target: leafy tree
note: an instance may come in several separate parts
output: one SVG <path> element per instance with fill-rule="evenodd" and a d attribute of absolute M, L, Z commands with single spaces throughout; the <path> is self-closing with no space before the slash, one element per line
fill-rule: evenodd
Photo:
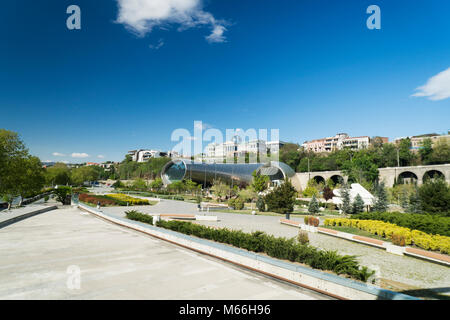
<path fill-rule="evenodd" d="M 221 202 L 223 198 L 224 198 L 231 195 L 232 188 L 227 184 L 223 182 L 220 180 L 214 180 L 212 185 L 211 190 L 219 199 Z"/>
<path fill-rule="evenodd" d="M 386 190 L 383 182 L 382 182 L 375 187 L 375 194 L 376 200 L 372 208 L 372 211 L 379 212 L 386 212 L 388 207 L 388 198 Z"/>
<path fill-rule="evenodd" d="M 426 164 L 445 164 L 450 162 L 450 144 L 448 140 L 444 138 L 440 138 L 435 143 L 433 147 L 433 151 L 431 154 L 428 159 L 428 163 Z"/>
<path fill-rule="evenodd" d="M 119 178 L 115 183 L 111 185 L 113 188 L 120 188 L 124 187 L 124 185 L 120 180 Z"/>
<path fill-rule="evenodd" d="M 303 191 L 302 193 L 304 197 L 311 198 L 309 197 L 317 196 L 319 195 L 319 191 L 316 183 L 314 179 L 310 179 L 307 184 L 307 186 Z"/>
<path fill-rule="evenodd" d="M 94 166 L 85 166 L 77 168 L 71 170 L 70 173 L 70 180 L 72 184 L 80 186 L 81 184 L 82 186 L 84 182 L 92 182 L 98 180 L 99 176 L 99 170 Z M 61 174 L 64 174 L 65 170 L 60 170 Z"/>
<path fill-rule="evenodd" d="M 58 186 L 53 192 L 56 196 L 56 200 L 64 205 L 68 205 L 71 203 L 67 203 L 67 196 L 71 194 L 72 192 L 72 188 L 67 186 Z"/>
<path fill-rule="evenodd" d="M 252 174 L 253 178 L 251 186 L 255 192 L 260 192 L 264 191 L 268 188 L 268 184 L 270 180 L 268 176 L 264 175 L 261 175 L 258 171 L 258 174 L 255 170 Z"/>
<path fill-rule="evenodd" d="M 287 180 L 279 186 L 275 187 L 270 193 L 266 195 L 264 200 L 267 205 L 269 211 L 285 214 L 293 212 L 296 192 L 296 191 L 292 184 Z"/>
<path fill-rule="evenodd" d="M 10 208 L 12 200 L 19 195 L 22 198 L 34 193 L 38 192 L 43 188 L 44 180 L 42 165 L 39 159 L 28 154 L 28 151 L 17 133 L 8 130 L 0 129 L 0 194 L 8 203 L 8 208 Z"/>
<path fill-rule="evenodd" d="M 323 197 L 326 201 L 331 200 L 334 196 L 333 190 L 330 187 L 326 186 L 323 191 Z"/>
<path fill-rule="evenodd" d="M 147 190 L 147 183 L 142 179 L 139 178 L 135 180 L 134 181 L 132 184 L 132 188 L 135 190 L 143 191 Z"/>
<path fill-rule="evenodd" d="M 428 164 L 430 160 L 430 157 L 433 152 L 432 141 L 430 138 L 426 138 L 428 139 L 424 139 L 422 142 L 421 148 L 419 149 L 419 153 L 421 160 L 423 164 Z"/>
<path fill-rule="evenodd" d="M 362 213 L 364 210 L 365 205 L 363 200 L 361 196 L 358 194 L 357 194 L 354 200 L 352 207 L 352 213 L 355 214 Z"/>
<path fill-rule="evenodd" d="M 412 144 L 410 138 L 401 139 L 398 147 L 399 151 L 399 155 L 400 165 L 403 166 L 409 166 L 414 164 L 416 159 L 416 158 L 415 154 L 411 151 L 411 148 Z"/>
<path fill-rule="evenodd" d="M 253 202 L 253 200 L 257 198 L 257 194 L 253 189 L 252 187 L 247 187 L 249 188 L 242 189 L 238 192 L 238 196 L 244 200 L 246 202 Z"/>
<path fill-rule="evenodd" d="M 161 178 L 156 178 L 155 180 L 150 183 L 150 188 L 153 190 L 160 191 L 163 186 L 163 182 Z"/>
<path fill-rule="evenodd" d="M 342 201 L 342 205 L 341 209 L 345 214 L 349 214 L 353 211 L 352 210 L 350 195 L 350 189 L 348 184 L 346 183 L 345 182 L 342 186 L 342 187 L 340 190 L 340 196 Z"/>
<path fill-rule="evenodd" d="M 419 194 L 419 190 L 416 186 L 414 190 L 414 191 L 410 193 L 409 200 L 407 204 L 405 203 L 407 202 L 403 203 L 402 208 L 405 204 L 406 206 L 406 212 L 411 213 L 422 213 L 422 206 L 421 199 Z"/>
<path fill-rule="evenodd" d="M 450 215 L 450 188 L 443 178 L 439 178 L 437 179 L 428 179 L 419 189 L 419 194 L 421 202 L 421 206 L 424 212 L 435 214 L 439 213 L 447 215 Z"/>
<path fill-rule="evenodd" d="M 315 195 L 313 195 L 313 196 L 310 202 L 309 201 L 308 212 L 312 214 L 316 214 L 319 213 L 319 204 Z"/>
<path fill-rule="evenodd" d="M 56 163 L 55 165 L 51 167 L 46 169 L 45 178 L 47 186 L 48 185 L 65 185 L 69 184 L 70 180 L 70 170 L 65 163 Z"/>

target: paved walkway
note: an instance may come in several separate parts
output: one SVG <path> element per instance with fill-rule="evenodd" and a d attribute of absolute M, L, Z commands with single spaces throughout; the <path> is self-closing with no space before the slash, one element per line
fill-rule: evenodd
<path fill-rule="evenodd" d="M 51 211 L 38 215 L 0 229 L 0 299 L 323 299 L 327 297 L 262 276 L 214 259 L 131 230 L 114 225 L 72 208 Z M 80 270 L 80 289 L 76 289 L 76 270 Z M 67 286 L 72 283 L 72 290 Z"/>
<path fill-rule="evenodd" d="M 378 271 L 382 286 L 388 289 L 398 290 L 402 289 L 427 288 L 431 289 L 440 288 L 447 288 L 447 294 L 450 294 L 450 268 L 440 265 L 407 256 L 399 256 L 389 253 L 384 250 L 322 234 L 314 233 L 309 233 L 310 244 L 317 247 L 328 250 L 337 250 L 340 254 L 351 255 L 356 255 L 360 264 Z M 219 221 L 215 222 L 202 221 L 201 224 L 242 230 L 247 232 L 262 231 L 275 235 L 289 238 L 297 236 L 299 229 L 293 227 L 280 224 L 279 219 L 284 217 L 283 215 L 277 216 L 250 215 L 218 212 L 205 213 L 217 216 Z M 101 208 L 104 211 L 118 216 L 125 217 L 125 211 L 133 209 L 146 213 L 170 213 L 203 214 L 198 212 L 196 204 L 181 201 L 161 200 L 161 203 L 154 206 L 118 207 Z M 291 216 L 291 220 L 303 222 L 302 218 Z"/>
<path fill-rule="evenodd" d="M 36 211 L 47 208 L 51 206 L 55 206 L 56 204 L 55 202 L 49 203 L 45 203 L 42 198 L 42 201 L 36 202 L 32 204 L 30 204 L 24 207 L 9 209 L 11 210 L 4 210 L 0 211 L 0 225 L 5 222 L 11 219 L 26 215 L 34 211 Z"/>

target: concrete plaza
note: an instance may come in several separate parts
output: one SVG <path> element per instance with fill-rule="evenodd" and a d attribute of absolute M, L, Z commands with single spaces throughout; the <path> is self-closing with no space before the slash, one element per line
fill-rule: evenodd
<path fill-rule="evenodd" d="M 254 273 L 131 230 L 111 224 L 72 208 L 53 210 L 21 221 L 0 229 L 0 299 L 329 299 L 327 297 Z M 77 289 L 76 274 L 80 271 L 80 288 Z"/>

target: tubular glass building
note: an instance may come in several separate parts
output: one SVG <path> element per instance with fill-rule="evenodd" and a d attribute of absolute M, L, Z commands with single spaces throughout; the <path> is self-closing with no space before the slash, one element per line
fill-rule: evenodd
<path fill-rule="evenodd" d="M 189 179 L 204 186 L 210 186 L 214 180 L 218 179 L 231 184 L 250 184 L 253 178 L 252 173 L 255 171 L 263 175 L 268 175 L 271 181 L 280 180 L 292 177 L 295 173 L 289 166 L 283 163 L 275 161 L 268 163 L 235 164 L 209 163 L 195 162 L 191 160 L 173 160 L 165 165 L 161 173 L 162 179 L 165 185 L 185 179 Z"/>

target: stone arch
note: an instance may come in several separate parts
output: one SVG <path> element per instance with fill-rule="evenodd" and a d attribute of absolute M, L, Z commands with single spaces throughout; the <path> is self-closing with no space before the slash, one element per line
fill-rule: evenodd
<path fill-rule="evenodd" d="M 324 177 L 320 175 L 317 175 L 313 177 L 312 180 L 314 180 L 317 184 L 321 183 L 325 184 L 325 179 Z"/>
<path fill-rule="evenodd" d="M 418 176 L 413 172 L 409 171 L 404 171 L 400 173 L 399 173 L 397 177 L 397 183 L 399 184 L 403 184 L 407 183 L 410 184 L 414 184 L 418 182 L 419 180 Z"/>
<path fill-rule="evenodd" d="M 330 179 L 333 183 L 334 185 L 341 184 L 341 185 L 345 182 L 344 177 L 340 176 L 342 175 L 337 174 L 332 176 L 331 175 Z"/>
<path fill-rule="evenodd" d="M 423 179 L 423 183 L 424 182 L 430 179 L 441 178 L 445 180 L 445 176 L 443 172 L 442 171 L 433 169 L 434 170 L 429 170 L 425 172 L 422 179 Z"/>

